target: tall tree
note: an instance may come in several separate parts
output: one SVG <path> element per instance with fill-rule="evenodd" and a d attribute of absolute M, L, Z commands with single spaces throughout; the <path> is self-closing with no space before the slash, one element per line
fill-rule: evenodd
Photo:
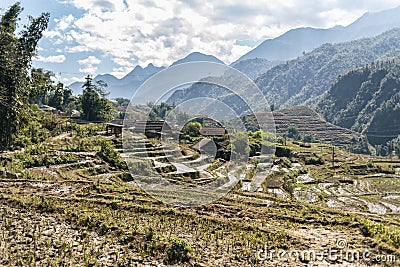
<path fill-rule="evenodd" d="M 65 90 L 64 85 L 63 83 L 59 82 L 55 87 L 53 92 L 52 93 L 49 98 L 49 105 L 58 109 L 58 110 L 62 110 L 63 109 L 64 101 L 64 94 Z"/>
<path fill-rule="evenodd" d="M 47 104 L 48 100 L 48 96 L 51 91 L 55 90 L 54 83 L 52 79 L 55 75 L 51 71 L 47 71 L 40 68 L 36 69 L 37 68 L 32 68 L 30 78 L 30 87 L 27 93 L 28 95 L 29 101 L 32 105 L 37 103 L 40 104 L 44 103 Z"/>
<path fill-rule="evenodd" d="M 102 121 L 111 119 L 112 115 L 112 107 L 105 97 L 104 88 L 106 84 L 102 81 L 94 84 L 92 79 L 89 75 L 85 78 L 86 80 L 83 86 L 83 92 L 81 98 L 82 118 L 89 121 Z"/>
<path fill-rule="evenodd" d="M 9 8 L 1 18 L 0 23 L 0 124 L 0 149 L 2 150 L 10 147 L 18 133 L 22 117 L 28 115 L 28 109 L 23 108 L 28 101 L 29 95 L 26 91 L 29 83 L 29 77 L 28 73 L 31 66 L 31 59 L 35 54 L 38 43 L 42 36 L 42 32 L 47 28 L 49 17 L 49 13 L 44 13 L 37 18 L 31 18 L 30 23 L 24 27 L 20 34 L 16 34 L 17 24 L 22 8 L 18 2 Z"/>

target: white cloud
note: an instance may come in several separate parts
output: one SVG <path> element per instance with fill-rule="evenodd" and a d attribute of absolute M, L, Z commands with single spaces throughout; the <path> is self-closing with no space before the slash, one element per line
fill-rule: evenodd
<path fill-rule="evenodd" d="M 98 69 L 97 64 L 98 66 L 101 62 L 102 61 L 94 56 L 90 56 L 85 59 L 80 60 L 79 59 L 78 64 L 82 66 L 79 70 L 82 73 L 87 73 L 92 74 L 96 73 L 97 69 Z"/>
<path fill-rule="evenodd" d="M 72 26 L 75 20 L 75 17 L 71 14 L 68 15 L 63 17 L 59 20 L 54 20 L 58 23 L 57 28 L 62 31 L 64 31 L 68 28 Z"/>
<path fill-rule="evenodd" d="M 96 72 L 98 68 L 97 66 L 87 66 L 89 67 L 85 67 L 79 68 L 79 72 L 88 74 L 92 74 L 96 73 Z"/>
<path fill-rule="evenodd" d="M 232 62 L 252 48 L 241 44 L 236 41 L 249 40 L 258 43 L 266 39 L 276 37 L 293 28 L 306 26 L 328 28 L 338 24 L 346 25 L 352 22 L 366 11 L 383 10 L 399 5 L 399 0 L 356 0 L 352 1 L 344 0 L 307 1 L 289 0 L 282 1 L 262 0 L 236 0 L 216 1 L 180 0 L 63 0 L 79 9 L 83 15 L 78 18 L 75 14 L 69 14 L 56 21 L 57 25 L 55 29 L 48 31 L 47 35 L 65 42 L 66 51 L 70 53 L 87 52 L 100 53 L 103 57 L 107 57 L 117 64 L 112 73 L 118 76 L 125 74 L 137 63 L 143 66 L 149 63 L 166 66 L 194 51 L 215 55 L 226 63 Z M 80 64 L 85 72 L 97 70 L 97 64 Z"/>
<path fill-rule="evenodd" d="M 130 67 L 119 67 L 117 68 L 113 68 L 112 73 L 111 71 L 111 75 L 116 76 L 114 77 L 120 78 L 124 77 L 127 73 L 131 71 L 133 69 Z"/>
<path fill-rule="evenodd" d="M 57 37 L 61 37 L 61 35 L 59 31 L 51 30 L 46 30 L 48 31 L 44 31 L 43 34 L 44 37 L 52 39 L 53 38 Z"/>
<path fill-rule="evenodd" d="M 94 56 L 90 56 L 86 58 L 87 59 L 80 60 L 77 62 L 81 65 L 89 66 L 90 65 L 97 65 L 101 63 L 101 60 L 100 60 Z"/>
<path fill-rule="evenodd" d="M 57 55 L 55 56 L 47 56 L 49 57 L 38 56 L 36 57 L 36 61 L 47 63 L 63 63 L 66 59 L 67 58 L 63 55 Z"/>
<path fill-rule="evenodd" d="M 65 51 L 69 53 L 76 53 L 83 52 L 87 52 L 91 51 L 87 46 L 81 45 L 77 45 L 79 46 L 70 47 L 66 47 Z"/>
<path fill-rule="evenodd" d="M 130 60 L 129 60 L 122 58 L 113 58 L 112 61 L 118 65 L 123 67 L 132 68 L 134 65 L 132 61 Z"/>

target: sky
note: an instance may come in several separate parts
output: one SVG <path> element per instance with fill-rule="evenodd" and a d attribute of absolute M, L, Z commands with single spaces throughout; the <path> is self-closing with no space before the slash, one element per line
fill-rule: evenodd
<path fill-rule="evenodd" d="M 399 6 L 400 0 L 287 0 L 283 1 L 271 0 L 221 0 L 217 1 L 199 0 L 19 0 L 24 10 L 21 16 L 20 26 L 26 23 L 29 15 L 35 17 L 44 12 L 49 12 L 51 16 L 49 26 L 39 44 L 37 56 L 34 60 L 34 66 L 53 71 L 58 79 L 68 85 L 75 81 L 82 81 L 84 76 L 108 73 L 120 78 L 127 74 L 137 65 L 144 67 L 151 63 L 157 66 L 167 66 L 192 52 L 200 52 L 213 55 L 228 64 L 234 61 L 265 40 L 276 37 L 293 28 L 304 27 L 329 28 L 338 25 L 347 26 L 366 12 L 375 12 Z M 0 0 L 0 14 L 4 13 L 6 9 L 17 1 L 9 0 Z"/>

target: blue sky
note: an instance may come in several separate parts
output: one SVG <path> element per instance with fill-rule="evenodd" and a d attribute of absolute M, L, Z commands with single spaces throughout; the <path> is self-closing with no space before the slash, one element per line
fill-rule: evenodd
<path fill-rule="evenodd" d="M 215 55 L 226 63 L 231 63 L 264 40 L 276 37 L 293 28 L 305 26 L 327 28 L 337 25 L 348 25 L 367 11 L 373 12 L 400 6 L 400 0 L 323 0 L 287 0 L 283 1 L 269 0 L 224 0 L 220 1 L 194 0 L 20 0 L 23 9 L 21 24 L 25 23 L 28 15 L 37 16 L 42 12 L 50 12 L 51 16 L 49 27 L 39 45 L 38 55 L 34 62 L 34 66 L 55 71 L 58 79 L 68 84 L 81 79 L 88 74 L 94 75 L 108 73 L 121 77 L 128 73 L 137 65 L 146 66 L 150 63 L 166 66 L 194 51 Z M 0 0 L 1 13 L 16 1 L 8 0 Z"/>

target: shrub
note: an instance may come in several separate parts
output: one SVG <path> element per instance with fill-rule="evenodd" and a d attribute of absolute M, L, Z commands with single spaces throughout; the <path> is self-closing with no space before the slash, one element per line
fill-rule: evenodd
<path fill-rule="evenodd" d="M 128 168 L 127 167 L 124 161 L 120 156 L 118 152 L 114 149 L 114 147 L 111 142 L 108 141 L 104 139 L 100 141 L 101 150 L 97 153 L 100 158 L 101 158 L 113 167 L 126 170 Z"/>
<path fill-rule="evenodd" d="M 182 132 L 182 133 L 191 137 L 196 137 L 200 136 L 201 124 L 198 122 L 189 122 L 183 127 Z"/>
<path fill-rule="evenodd" d="M 285 146 L 276 146 L 275 155 L 278 157 L 290 157 L 291 155 L 291 149 L 289 147 Z"/>
<path fill-rule="evenodd" d="M 290 125 L 287 130 L 287 136 L 288 138 L 292 138 L 296 140 L 300 140 L 301 138 L 300 134 L 298 130 L 295 126 L 291 125 Z"/>
<path fill-rule="evenodd" d="M 303 139 L 304 142 L 308 142 L 309 143 L 314 142 L 314 137 L 312 135 L 308 134 L 304 136 Z"/>
<path fill-rule="evenodd" d="M 166 265 L 167 264 L 171 264 L 188 262 L 190 259 L 190 255 L 189 255 L 192 250 L 192 249 L 188 243 L 184 240 L 182 239 L 176 238 L 172 240 L 172 242 L 171 246 L 167 251 Z"/>
<path fill-rule="evenodd" d="M 306 165 L 323 165 L 325 163 L 323 158 L 321 157 L 306 157 L 304 160 Z"/>

